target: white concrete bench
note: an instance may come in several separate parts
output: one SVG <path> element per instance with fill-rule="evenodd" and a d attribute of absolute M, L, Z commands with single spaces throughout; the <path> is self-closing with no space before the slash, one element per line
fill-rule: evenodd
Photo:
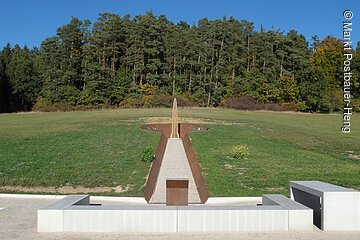
<path fill-rule="evenodd" d="M 289 230 L 313 230 L 313 209 L 309 208 L 282 195 L 276 194 L 266 194 L 268 195 L 263 195 L 262 202 L 263 205 L 277 205 L 286 210 L 288 210 L 288 216 Z"/>
<path fill-rule="evenodd" d="M 323 230 L 360 230 L 360 192 L 353 189 L 342 187 L 319 181 L 289 181 L 290 189 L 290 198 L 314 210 L 314 224 Z"/>

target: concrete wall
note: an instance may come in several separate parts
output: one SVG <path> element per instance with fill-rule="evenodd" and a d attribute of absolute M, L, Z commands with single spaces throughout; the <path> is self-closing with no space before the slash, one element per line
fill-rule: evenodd
<path fill-rule="evenodd" d="M 254 206 L 252 207 L 246 207 L 231 209 L 226 209 L 221 207 L 210 209 L 198 209 L 194 208 L 182 209 L 178 211 L 178 232 L 250 232 L 273 231 L 289 231 L 288 215 L 288 211 L 275 206 Z"/>
<path fill-rule="evenodd" d="M 311 209 L 294 208 L 290 209 L 286 206 L 281 206 L 275 201 L 265 203 L 271 205 L 255 206 L 226 206 L 196 205 L 173 207 L 163 205 L 119 206 L 78 205 L 88 200 L 81 196 L 70 196 L 59 201 L 47 208 L 38 210 L 38 232 L 151 232 L 155 233 L 172 232 L 245 232 L 303 230 L 312 230 L 312 215 L 304 215 L 304 209 L 311 213 Z M 304 226 L 310 226 L 310 228 L 304 228 Z M 289 198 L 284 201 L 291 201 Z"/>
<path fill-rule="evenodd" d="M 351 230 L 360 231 L 360 192 L 325 192 L 322 198 L 322 228 L 324 231 L 329 230 L 336 230 L 349 231 Z"/>
<path fill-rule="evenodd" d="M 184 208 L 180 207 L 167 207 L 163 206 L 141 207 L 91 207 L 75 206 L 68 209 L 55 211 L 53 210 L 38 212 L 38 232 L 150 232 L 154 233 L 185 232 L 216 232 L 283 231 L 289 230 L 289 212 L 277 206 L 228 207 L 210 207 L 206 208 L 197 206 Z"/>
<path fill-rule="evenodd" d="M 288 211 L 289 225 L 289 230 L 308 230 L 313 231 L 313 211 L 312 209 L 290 199 L 282 195 L 276 194 L 269 194 L 263 196 L 262 203 L 264 205 L 277 205 Z"/>
<path fill-rule="evenodd" d="M 90 202 L 90 197 L 87 195 L 70 195 L 56 202 L 45 208 L 38 210 L 37 219 L 38 232 L 64 232 L 64 210 L 72 206 L 79 206 L 83 205 L 87 206 Z"/>
<path fill-rule="evenodd" d="M 338 230 L 347 231 L 351 230 L 360 231 L 360 192 L 353 189 L 342 187 L 319 181 L 290 181 L 290 191 L 292 199 L 303 204 L 314 210 L 314 224 L 325 231 L 330 230 Z"/>
<path fill-rule="evenodd" d="M 91 208 L 87 209 L 80 209 L 64 210 L 64 225 L 63 232 L 155 232 L 176 232 L 176 224 L 177 212 L 172 209 L 144 209 L 138 208 L 116 209 L 99 209 L 95 210 Z"/>
<path fill-rule="evenodd" d="M 202 204 L 177 207 L 171 207 L 158 204 L 154 205 L 130 206 L 116 206 L 112 207 L 89 205 L 89 195 L 73 195 L 62 199 L 46 208 L 38 210 L 38 232 L 45 232 L 214 232 L 269 231 L 312 230 L 313 214 L 312 207 L 321 208 L 321 225 L 323 230 L 360 230 L 360 192 L 354 190 L 316 181 L 290 182 L 292 200 L 286 197 L 281 195 L 264 195 L 262 200 L 263 206 L 217 206 Z M 320 207 L 318 203 L 321 199 Z M 299 200 L 300 203 L 293 200 Z"/>

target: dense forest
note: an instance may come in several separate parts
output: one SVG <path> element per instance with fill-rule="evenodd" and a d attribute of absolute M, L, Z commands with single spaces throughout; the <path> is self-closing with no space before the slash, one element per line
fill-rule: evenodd
<path fill-rule="evenodd" d="M 232 17 L 215 20 L 202 19 L 192 26 L 182 21 L 176 24 L 170 21 L 164 15 L 156 16 L 150 12 L 143 16 L 130 17 L 107 13 L 100 14 L 98 20 L 93 23 L 73 17 L 67 25 L 58 28 L 55 36 L 45 39 L 38 48 L 29 49 L 25 47 L 6 45 L 0 53 L 0 112 L 8 112 L 38 110 L 60 110 L 114 107 L 150 107 L 166 106 L 170 104 L 172 96 L 178 96 L 180 104 L 199 106 L 224 106 L 247 109 L 269 108 L 321 112 L 340 111 L 343 105 L 343 46 L 342 41 L 331 36 L 319 40 L 315 35 L 309 44 L 303 35 L 294 30 L 285 33 L 277 29 L 255 31 L 253 22 L 239 21 Z M 360 109 L 360 45 L 353 51 L 352 70 L 352 104 L 355 111 Z"/>

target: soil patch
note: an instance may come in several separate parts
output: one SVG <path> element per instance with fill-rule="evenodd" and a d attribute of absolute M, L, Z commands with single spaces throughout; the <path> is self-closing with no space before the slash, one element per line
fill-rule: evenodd
<path fill-rule="evenodd" d="M 120 193 L 125 192 L 129 190 L 129 186 L 124 187 L 120 186 L 112 187 L 94 187 L 92 188 L 80 186 L 66 186 L 58 187 L 58 188 L 50 186 L 50 187 L 35 187 L 13 186 L 0 186 L 0 190 L 13 191 L 29 193 L 52 193 L 67 194 L 88 193 L 98 193 L 111 192 Z"/>
<path fill-rule="evenodd" d="M 233 169 L 233 165 L 226 163 L 228 164 L 224 164 L 224 168 L 228 170 L 229 170 Z"/>
<path fill-rule="evenodd" d="M 179 123 L 198 124 L 213 124 L 232 125 L 246 125 L 243 123 L 230 122 L 226 121 L 218 120 L 202 118 L 191 118 L 179 117 L 178 120 Z M 141 122 L 142 121 L 146 124 L 167 124 L 171 123 L 171 117 L 148 117 L 144 118 L 140 118 Z"/>
<path fill-rule="evenodd" d="M 360 160 L 360 155 L 355 154 L 354 151 L 346 151 L 347 154 L 350 159 L 355 160 Z"/>
<path fill-rule="evenodd" d="M 266 188 L 266 191 L 269 192 L 280 192 L 286 190 L 284 187 L 275 187 L 273 188 Z"/>

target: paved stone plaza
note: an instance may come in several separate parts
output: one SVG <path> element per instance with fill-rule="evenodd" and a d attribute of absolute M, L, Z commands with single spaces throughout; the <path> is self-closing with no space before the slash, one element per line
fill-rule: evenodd
<path fill-rule="evenodd" d="M 338 231 L 324 232 L 315 227 L 313 232 L 302 232 L 296 231 L 264 233 L 218 233 L 188 234 L 144 234 L 140 233 L 134 234 L 126 234 L 108 233 L 104 234 L 92 233 L 88 234 L 60 233 L 37 233 L 37 210 L 58 201 L 58 199 L 28 198 L 12 198 L 0 196 L 0 206 L 8 208 L 0 212 L 0 233 L 1 239 L 7 240 L 18 239 L 20 240 L 25 239 L 37 239 L 41 240 L 52 239 L 66 240 L 75 239 L 87 239 L 91 240 L 96 239 L 131 239 L 135 240 L 140 239 L 171 239 L 173 240 L 182 239 L 268 239 L 273 240 L 278 239 L 282 240 L 293 239 L 303 240 L 308 239 L 321 240 L 319 239 L 334 240 L 340 239 L 345 240 L 356 240 L 360 239 L 360 232 L 352 231 Z M 262 198 L 245 198 L 243 202 L 230 202 L 227 204 L 246 205 L 253 205 L 259 203 Z M 113 201 L 117 199 L 113 197 L 112 201 L 100 201 L 105 205 L 119 205 L 119 201 Z M 97 202 L 95 199 L 91 202 Z M 141 205 L 143 203 L 136 203 Z"/>

